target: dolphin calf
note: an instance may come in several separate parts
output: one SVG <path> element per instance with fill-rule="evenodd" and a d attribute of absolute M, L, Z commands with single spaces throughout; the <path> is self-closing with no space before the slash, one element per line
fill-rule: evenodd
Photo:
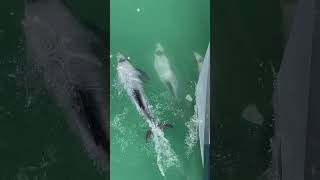
<path fill-rule="evenodd" d="M 160 43 L 156 44 L 156 47 L 154 55 L 154 66 L 159 76 L 159 77 L 163 84 L 165 84 L 174 97 L 177 97 L 177 81 L 174 73 L 173 72 L 169 63 L 169 59 L 167 57 L 164 52 L 164 49 Z"/>
<path fill-rule="evenodd" d="M 144 81 L 149 80 L 149 78 L 146 73 L 134 67 L 122 54 L 118 53 L 117 56 L 117 63 L 118 61 L 117 67 L 118 77 L 119 81 L 123 87 L 126 91 L 131 100 L 135 106 L 138 112 L 148 121 L 154 125 L 159 127 L 161 129 L 167 128 L 171 128 L 174 127 L 170 124 L 164 123 L 160 123 L 156 121 L 149 108 L 149 103 L 148 105 L 147 99 L 144 93 L 143 84 Z M 146 139 L 147 141 L 151 139 L 152 135 L 152 133 L 151 128 L 149 128 L 146 134 Z"/>
<path fill-rule="evenodd" d="M 195 59 L 198 65 L 198 70 L 200 73 L 201 70 L 204 58 L 199 54 L 196 52 L 194 52 Z"/>
<path fill-rule="evenodd" d="M 109 157 L 110 153 L 108 104 L 107 74 L 109 69 L 99 56 L 96 50 L 100 47 L 104 50 L 106 39 L 101 40 L 97 35 L 77 21 L 68 8 L 58 0 L 25 0 L 25 17 L 23 22 L 25 37 L 25 41 L 28 64 L 31 64 L 33 68 L 40 70 L 45 84 L 48 90 L 57 104 L 66 115 L 66 119 L 71 128 L 80 138 L 85 150 L 88 152 L 89 156 L 102 171 L 109 171 Z"/>

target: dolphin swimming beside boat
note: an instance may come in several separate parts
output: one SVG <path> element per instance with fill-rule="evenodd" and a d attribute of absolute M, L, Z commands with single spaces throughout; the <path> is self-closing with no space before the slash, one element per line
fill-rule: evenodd
<path fill-rule="evenodd" d="M 196 62 L 197 62 L 198 66 L 198 72 L 202 71 L 201 70 L 204 58 L 199 54 L 196 52 L 192 53 L 194 54 Z"/>
<path fill-rule="evenodd" d="M 167 57 L 164 52 L 164 49 L 160 43 L 156 44 L 156 47 L 154 55 L 154 66 L 159 77 L 163 84 L 167 87 L 174 97 L 177 97 L 177 82 L 175 74 L 173 72 L 171 67 L 169 63 L 169 59 Z"/>
<path fill-rule="evenodd" d="M 146 73 L 134 67 L 122 54 L 118 53 L 117 56 L 117 63 L 118 61 L 117 67 L 118 79 L 122 86 L 125 90 L 138 111 L 149 123 L 157 126 L 161 129 L 172 127 L 174 127 L 170 124 L 162 123 L 157 122 L 152 114 L 148 104 L 147 99 L 144 93 L 143 85 L 143 81 L 144 82 L 150 79 L 149 78 Z M 146 136 L 146 140 L 149 140 L 152 136 L 152 132 L 150 128 L 147 132 Z"/>
<path fill-rule="evenodd" d="M 25 18 L 23 22 L 24 29 L 27 58 L 28 63 L 35 69 L 39 69 L 42 74 L 45 85 L 57 104 L 65 114 L 67 121 L 74 133 L 80 137 L 82 143 L 90 158 L 93 159 L 98 168 L 104 171 L 109 171 L 109 158 L 110 152 L 109 147 L 110 143 L 109 138 L 108 94 L 107 83 L 108 67 L 97 54 L 97 46 L 106 51 L 104 43 L 105 39 L 101 40 L 97 35 L 87 28 L 83 27 L 75 18 L 67 7 L 60 0 L 25 0 Z"/>

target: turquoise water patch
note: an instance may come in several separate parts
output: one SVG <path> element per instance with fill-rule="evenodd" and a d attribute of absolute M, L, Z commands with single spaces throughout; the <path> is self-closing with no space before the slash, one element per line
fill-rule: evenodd
<path fill-rule="evenodd" d="M 194 55 L 194 51 L 204 56 L 209 40 L 210 30 L 209 26 L 210 12 L 208 0 L 194 1 L 190 0 L 168 1 L 170 0 L 159 1 L 139 0 L 141 1 L 111 0 L 110 36 L 111 40 L 110 65 L 110 81 L 111 95 L 110 99 L 111 157 L 111 180 L 131 179 L 148 180 L 153 179 L 184 180 L 188 179 L 193 180 L 203 179 L 203 172 L 199 144 L 196 138 L 190 136 L 197 134 L 196 127 L 192 123 L 194 112 L 194 102 L 195 84 L 198 78 L 198 67 Z M 132 65 L 144 71 L 151 79 L 144 84 L 144 92 L 153 115 L 161 122 L 171 123 L 174 127 L 159 131 L 154 131 L 157 135 L 151 143 L 146 143 L 145 137 L 149 126 L 145 119 L 139 114 L 127 93 L 118 81 L 116 56 L 118 52 L 122 53 Z M 177 98 L 173 97 L 166 85 L 161 81 L 154 66 L 154 55 L 157 43 L 161 43 L 177 82 Z M 191 102 L 185 97 L 189 94 L 192 98 Z"/>

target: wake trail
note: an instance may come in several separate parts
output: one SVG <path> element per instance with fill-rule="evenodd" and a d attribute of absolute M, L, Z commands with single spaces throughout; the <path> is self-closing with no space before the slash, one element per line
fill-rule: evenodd
<path fill-rule="evenodd" d="M 148 125 L 150 128 L 153 134 L 152 142 L 153 141 L 154 142 L 156 155 L 157 161 L 157 165 L 159 169 L 162 176 L 165 176 L 165 173 L 167 169 L 174 166 L 179 167 L 180 165 L 178 158 L 176 154 L 171 147 L 169 140 L 165 139 L 163 131 L 160 128 L 155 125 L 155 123 L 149 120 L 147 120 Z"/>
<path fill-rule="evenodd" d="M 198 141 L 198 126 L 197 111 L 197 107 L 195 104 L 194 109 L 194 114 L 190 119 L 190 120 L 185 123 L 185 125 L 188 129 L 188 133 L 185 139 L 186 149 L 186 155 L 188 158 L 193 151 Z"/>

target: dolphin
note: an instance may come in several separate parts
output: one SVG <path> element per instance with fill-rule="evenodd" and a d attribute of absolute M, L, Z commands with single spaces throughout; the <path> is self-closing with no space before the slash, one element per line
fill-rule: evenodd
<path fill-rule="evenodd" d="M 173 72 L 169 63 L 169 59 L 167 57 L 164 52 L 164 49 L 160 43 L 157 43 L 154 55 L 154 66 L 159 77 L 163 84 L 165 84 L 174 97 L 177 97 L 177 81 L 174 73 Z"/>
<path fill-rule="evenodd" d="M 27 61 L 34 69 L 38 69 L 46 87 L 59 107 L 65 115 L 67 122 L 75 134 L 79 136 L 83 145 L 89 156 L 102 171 L 109 171 L 109 160 L 110 152 L 109 147 L 110 143 L 109 136 L 108 95 L 107 80 L 108 68 L 96 51 L 98 47 L 105 48 L 104 39 L 102 40 L 88 28 L 84 27 L 72 14 L 68 8 L 59 0 L 25 0 L 25 17 L 23 21 L 23 30 L 24 28 Z"/>
<path fill-rule="evenodd" d="M 135 106 L 137 110 L 145 119 L 161 129 L 167 128 L 171 128 L 174 127 L 170 124 L 165 123 L 161 123 L 157 121 L 156 120 L 152 114 L 148 104 L 147 99 L 144 93 L 143 82 L 144 82 L 150 79 L 146 73 L 139 69 L 134 67 L 121 53 L 118 53 L 116 58 L 118 63 L 117 66 L 118 79 L 122 86 L 126 91 L 131 100 Z M 150 127 L 147 132 L 145 137 L 147 141 L 151 139 L 152 135 L 152 132 Z"/>
<path fill-rule="evenodd" d="M 198 70 L 200 73 L 201 70 L 204 58 L 199 54 L 196 52 L 192 53 L 194 54 L 196 62 L 197 62 L 198 66 Z"/>

